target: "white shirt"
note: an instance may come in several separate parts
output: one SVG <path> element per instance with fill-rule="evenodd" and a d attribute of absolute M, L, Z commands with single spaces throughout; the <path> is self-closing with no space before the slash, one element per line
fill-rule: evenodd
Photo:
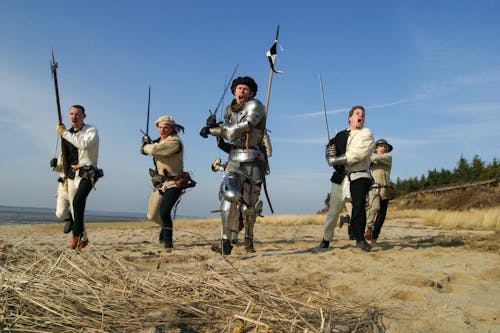
<path fill-rule="evenodd" d="M 97 132 L 97 128 L 91 125 L 85 124 L 80 130 L 75 133 L 73 133 L 67 130 L 63 132 L 62 136 L 65 140 L 69 142 L 78 149 L 78 164 L 81 166 L 93 166 L 97 168 L 98 155 L 99 147 L 99 137 Z"/>
<path fill-rule="evenodd" d="M 346 152 L 347 163 L 346 166 L 346 171 L 348 172 L 368 171 L 371 163 L 371 155 L 375 145 L 373 135 L 370 129 L 364 127 L 358 130 L 351 130 L 347 141 Z M 353 176 L 356 178 L 360 178 L 355 175 Z"/>

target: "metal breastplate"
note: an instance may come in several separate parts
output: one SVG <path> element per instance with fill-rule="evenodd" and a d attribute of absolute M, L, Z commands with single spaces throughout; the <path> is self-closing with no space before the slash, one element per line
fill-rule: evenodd
<path fill-rule="evenodd" d="M 256 147 L 261 145 L 263 140 L 266 123 L 266 118 L 263 112 L 264 108 L 261 102 L 257 100 L 251 100 L 245 104 L 245 106 L 239 112 L 231 112 L 229 108 L 226 111 L 227 117 L 225 122 L 232 124 L 238 124 L 244 122 L 250 122 L 250 131 L 242 135 L 231 143 L 239 148 Z"/>
<path fill-rule="evenodd" d="M 257 149 L 253 148 L 245 149 L 247 148 L 235 148 L 230 151 L 229 156 L 229 160 L 240 162 L 250 162 L 258 160 L 262 160 L 266 158 L 262 155 L 262 152 Z"/>

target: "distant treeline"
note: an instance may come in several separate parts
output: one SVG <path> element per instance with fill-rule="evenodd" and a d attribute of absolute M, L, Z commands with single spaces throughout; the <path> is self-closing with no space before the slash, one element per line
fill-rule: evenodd
<path fill-rule="evenodd" d="M 452 185 L 461 184 L 496 178 L 500 178 L 500 168 L 496 158 L 489 164 L 485 164 L 478 155 L 475 155 L 470 163 L 462 155 L 459 160 L 456 167 L 453 171 L 442 169 L 439 171 L 436 169 L 428 171 L 427 176 L 423 175 L 420 178 L 416 177 L 403 180 L 398 177 L 395 183 L 391 181 L 396 188 L 396 197 L 404 195 L 409 193 L 422 191 Z M 325 207 L 317 213 L 324 213 L 328 210 L 330 197 L 328 192 L 324 201 Z"/>
<path fill-rule="evenodd" d="M 478 155 L 474 156 L 470 163 L 462 154 L 455 169 L 451 171 L 443 169 L 439 171 L 436 169 L 428 171 L 427 176 L 423 175 L 419 178 L 416 177 L 403 180 L 398 177 L 395 184 L 396 188 L 396 196 L 404 195 L 413 192 L 427 190 L 445 186 L 472 182 L 500 177 L 500 169 L 496 157 L 490 164 L 485 164 Z"/>

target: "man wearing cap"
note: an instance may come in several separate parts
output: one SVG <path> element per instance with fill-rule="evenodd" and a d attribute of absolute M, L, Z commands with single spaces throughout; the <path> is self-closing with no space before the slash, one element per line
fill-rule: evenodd
<path fill-rule="evenodd" d="M 367 226 L 365 234 L 365 238 L 371 241 L 372 244 L 376 243 L 378 237 L 385 219 L 389 201 L 388 192 L 388 188 L 390 185 L 390 173 L 392 165 L 392 156 L 390 153 L 393 148 L 385 139 L 378 139 L 375 144 L 375 154 L 371 156 L 371 170 L 374 182 L 369 193 L 369 205 L 367 211 Z"/>
<path fill-rule="evenodd" d="M 365 206 L 366 198 L 372 182 L 369 170 L 371 161 L 370 157 L 374 147 L 374 142 L 371 130 L 364 126 L 365 122 L 365 111 L 364 107 L 359 105 L 351 108 L 349 112 L 349 132 L 347 140 L 345 154 L 341 155 L 336 153 L 336 147 L 331 145 L 326 147 L 326 158 L 329 165 L 334 167 L 340 165 L 345 166 L 345 176 L 342 181 L 342 187 L 348 187 L 352 205 L 352 215 L 350 223 L 351 229 L 356 241 L 356 246 L 360 248 L 364 251 L 370 251 L 371 247 L 366 241 L 364 234 L 366 223 L 366 213 Z M 324 238 L 329 235 L 325 234 L 323 240 L 330 241 Z M 334 200 L 343 200 L 338 198 Z M 348 196 L 344 193 L 344 197 Z"/>
<path fill-rule="evenodd" d="M 262 208 L 262 203 L 259 199 L 262 183 L 268 170 L 266 151 L 263 142 L 266 125 L 266 117 L 263 104 L 258 100 L 254 98 L 257 92 L 257 85 L 251 77 L 246 76 L 234 79 L 231 86 L 231 91 L 235 97 L 225 111 L 223 123 L 214 124 L 214 120 L 209 117 L 206 127 L 202 128 L 200 135 L 206 138 L 209 134 L 225 140 L 230 145 L 229 155 L 219 193 L 219 197 L 221 204 L 221 215 L 222 233 L 221 242 L 213 245 L 212 249 L 225 255 L 231 254 L 233 244 L 237 242 L 240 216 L 244 223 L 245 235 L 244 245 L 247 252 L 255 252 L 254 243 L 254 226 L 257 216 L 261 214 Z"/>
<path fill-rule="evenodd" d="M 182 192 L 182 187 L 174 180 L 179 176 L 183 174 L 183 164 L 184 148 L 181 140 L 178 135 L 179 130 L 184 132 L 184 127 L 176 123 L 172 116 L 160 116 L 155 123 L 160 137 L 153 141 L 147 136 L 142 137 L 142 144 L 141 153 L 145 155 L 152 155 L 157 170 L 150 170 L 154 187 L 153 191 L 150 196 L 147 215 L 147 218 L 157 223 L 162 227 L 159 238 L 167 251 L 173 250 L 173 225 L 171 216 L 171 212 Z"/>

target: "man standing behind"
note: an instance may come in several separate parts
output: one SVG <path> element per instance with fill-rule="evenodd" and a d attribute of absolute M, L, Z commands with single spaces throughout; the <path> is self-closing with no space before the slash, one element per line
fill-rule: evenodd
<path fill-rule="evenodd" d="M 372 182 L 371 176 L 369 170 L 371 162 L 370 157 L 374 147 L 374 142 L 373 135 L 370 129 L 364 127 L 365 119 L 365 109 L 361 106 L 353 106 L 349 112 L 349 136 L 347 140 L 346 151 L 345 155 L 337 155 L 334 149 L 327 147 L 326 155 L 329 165 L 333 166 L 340 165 L 344 165 L 346 170 L 347 175 L 344 181 L 349 181 L 350 185 L 349 187 L 352 205 L 351 228 L 353 234 L 356 240 L 356 245 L 364 251 L 371 251 L 371 246 L 365 241 L 364 232 L 366 224 L 366 213 L 365 206 L 366 198 Z"/>
<path fill-rule="evenodd" d="M 173 224 L 171 214 L 172 210 L 182 193 L 183 189 L 182 185 L 176 180 L 184 175 L 183 167 L 184 149 L 183 143 L 178 135 L 179 130 L 184 132 L 184 127 L 176 123 L 172 116 L 165 115 L 158 118 L 155 123 L 160 137 L 153 142 L 147 135 L 142 138 L 142 144 L 141 153 L 145 155 L 151 155 L 154 159 L 156 170 L 156 174 L 152 176 L 152 182 L 155 187 L 150 196 L 148 210 L 147 214 L 149 219 L 161 225 L 159 240 L 164 243 L 164 246 L 167 252 L 171 252 L 173 248 Z"/>
<path fill-rule="evenodd" d="M 99 138 L 96 127 L 83 123 L 86 116 L 84 107 L 80 105 L 73 105 L 70 110 L 70 116 L 71 127 L 68 131 L 63 124 L 57 124 L 57 131 L 65 142 L 70 144 L 72 151 L 77 150 L 77 161 L 67 161 L 68 169 L 67 186 L 69 199 L 73 217 L 73 237 L 70 249 L 82 249 L 88 244 L 88 240 L 84 238 L 84 214 L 87 197 L 96 182 L 103 174 L 101 169 L 97 169 L 98 154 L 99 146 Z"/>
<path fill-rule="evenodd" d="M 200 135 L 206 138 L 210 134 L 214 136 L 224 138 L 230 145 L 228 160 L 220 188 L 219 197 L 221 204 L 222 236 L 221 247 L 218 242 L 211 248 L 215 251 L 227 255 L 231 254 L 232 248 L 232 240 L 236 240 L 239 229 L 240 216 L 243 220 L 245 231 L 245 249 L 249 252 L 255 252 L 254 243 L 254 226 L 257 216 L 261 213 L 262 203 L 259 199 L 262 183 L 268 170 L 266 150 L 263 141 L 266 124 L 266 117 L 263 104 L 258 100 L 254 98 L 257 92 L 257 85 L 251 77 L 246 76 L 234 79 L 231 86 L 231 91 L 235 97 L 231 103 L 226 109 L 223 123 L 218 125 L 209 117 L 206 127 L 202 128 Z"/>
<path fill-rule="evenodd" d="M 390 173 L 392 165 L 392 156 L 390 153 L 393 148 L 385 139 L 378 139 L 375 145 L 375 154 L 371 158 L 372 163 L 371 167 L 374 184 L 369 193 L 369 204 L 367 220 L 367 228 L 365 234 L 365 238 L 371 241 L 372 244 L 376 243 L 378 237 L 385 219 L 388 206 L 389 198 L 387 195 L 390 178 Z"/>

